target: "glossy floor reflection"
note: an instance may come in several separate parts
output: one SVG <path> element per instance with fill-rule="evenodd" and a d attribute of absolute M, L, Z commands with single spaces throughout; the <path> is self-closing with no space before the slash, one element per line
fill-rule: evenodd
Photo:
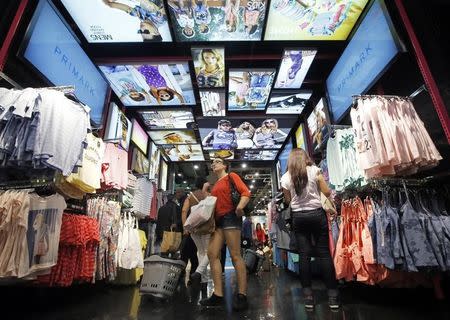
<path fill-rule="evenodd" d="M 306 312 L 302 303 L 300 284 L 296 275 L 286 271 L 275 269 L 271 272 L 265 272 L 258 276 L 252 274 L 249 278 L 249 309 L 241 313 L 232 313 L 231 308 L 231 298 L 235 282 L 234 269 L 227 269 L 225 277 L 227 304 L 224 310 L 203 310 L 197 305 L 202 293 L 194 293 L 189 286 L 181 286 L 175 296 L 170 301 L 159 301 L 146 296 L 141 297 L 137 287 L 117 287 L 97 285 L 81 286 L 70 288 L 62 288 L 42 289 L 22 287 L 0 287 L 2 311 L 2 319 L 30 319 L 99 320 L 154 319 L 168 320 L 175 319 L 255 319 L 259 320 L 274 319 L 362 319 L 366 320 L 375 319 L 403 319 L 407 320 L 422 319 L 450 319 L 450 309 L 448 301 L 440 304 L 435 301 L 432 290 L 379 289 L 365 286 L 350 285 L 342 288 L 343 308 L 337 312 L 329 311 L 324 288 L 318 282 L 314 288 L 318 303 L 314 312 Z M 19 303 L 20 308 L 13 308 L 12 305 Z M 210 285 L 207 294 L 211 293 Z"/>

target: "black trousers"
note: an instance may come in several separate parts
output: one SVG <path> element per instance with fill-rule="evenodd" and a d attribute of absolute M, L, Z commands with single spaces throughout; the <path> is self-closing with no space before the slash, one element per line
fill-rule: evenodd
<path fill-rule="evenodd" d="M 199 264 L 197 254 L 197 248 L 195 244 L 190 235 L 188 236 L 184 236 L 183 239 L 182 247 L 181 252 L 181 260 L 182 260 L 187 264 L 190 259 L 191 264 L 190 275 L 192 275 L 196 270 Z"/>
<path fill-rule="evenodd" d="M 299 263 L 300 279 L 303 288 L 311 288 L 311 256 L 315 256 L 318 260 L 324 282 L 328 289 L 337 289 L 337 284 L 334 265 L 331 256 L 329 246 L 329 238 L 328 223 L 325 211 L 322 209 L 317 209 L 319 210 L 292 212 L 294 233 L 296 238 L 300 259 Z"/>

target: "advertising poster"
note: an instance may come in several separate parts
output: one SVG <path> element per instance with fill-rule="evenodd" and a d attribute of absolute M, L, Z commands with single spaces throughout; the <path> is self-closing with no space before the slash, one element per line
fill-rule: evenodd
<path fill-rule="evenodd" d="M 266 161 L 270 160 L 271 161 L 275 160 L 276 157 L 279 151 L 280 150 L 245 150 L 241 155 L 241 159 L 239 160 L 256 161 Z"/>
<path fill-rule="evenodd" d="M 195 98 L 189 71 L 189 67 L 187 63 L 175 63 L 163 64 L 119 65 L 104 65 L 99 67 L 109 82 L 112 88 L 121 101 L 126 106 L 148 106 L 191 105 L 195 105 Z"/>
<path fill-rule="evenodd" d="M 105 104 L 105 99 L 109 88 L 108 84 L 104 79 L 101 74 L 84 51 L 70 29 L 68 29 L 58 14 L 50 3 L 46 1 L 40 1 L 34 14 L 23 43 L 23 51 L 21 47 L 19 55 L 21 55 L 55 86 L 75 86 L 75 94 L 78 99 L 90 107 L 90 118 L 94 127 L 101 127 L 103 123 L 103 112 Z M 7 10 L 4 8 L 4 15 Z"/>
<path fill-rule="evenodd" d="M 225 116 L 226 111 L 225 108 L 225 92 L 221 91 L 200 91 L 200 97 L 203 115 L 203 116 L 208 117 L 216 117 Z"/>
<path fill-rule="evenodd" d="M 294 1 L 286 0 L 273 0 L 270 5 L 265 35 L 265 40 L 346 40 L 368 1 L 369 0 L 327 0 L 323 1 L 311 0 Z"/>
<path fill-rule="evenodd" d="M 266 6 L 266 1 L 260 0 L 251 1 L 247 0 L 192 0 L 188 1 L 180 0 L 168 0 L 168 9 L 172 19 L 174 31 L 177 41 L 252 41 L 261 40 L 265 18 Z"/>
<path fill-rule="evenodd" d="M 271 96 L 267 107 L 266 114 L 301 114 L 305 107 L 312 94 L 310 92 L 306 93 L 299 93 L 277 92 L 273 91 Z"/>
<path fill-rule="evenodd" d="M 202 122 L 199 122 L 200 129 L 199 129 L 202 140 L 202 144 L 205 150 L 222 150 L 245 149 L 276 149 L 281 147 L 290 131 L 290 128 L 279 128 L 278 119 L 267 118 L 265 119 L 250 120 L 232 119 L 221 119 L 216 122 L 214 127 L 205 127 Z"/>
<path fill-rule="evenodd" d="M 144 111 L 138 111 L 144 121 L 145 125 L 148 130 L 175 129 L 191 129 L 195 121 L 191 110 L 176 110 L 166 110 Z"/>
<path fill-rule="evenodd" d="M 381 1 L 374 1 L 372 5 L 325 82 L 330 103 L 329 107 L 333 121 L 337 123 L 349 109 L 352 103 L 352 95 L 364 94 L 387 68 L 400 51 L 405 50 L 395 30 L 391 28 L 392 22 L 386 9 Z"/>
<path fill-rule="evenodd" d="M 152 142 L 151 141 L 150 147 L 151 145 L 150 152 L 150 156 L 149 161 L 150 165 L 149 172 L 149 179 L 151 180 L 158 181 L 160 166 L 161 157 L 161 153 L 158 147 Z"/>
<path fill-rule="evenodd" d="M 323 139 L 327 133 L 327 124 L 330 124 L 330 121 L 328 113 L 324 103 L 323 97 L 317 104 L 312 112 L 307 119 L 308 130 L 310 135 L 310 138 L 312 142 L 312 150 L 315 151 L 322 145 Z"/>
<path fill-rule="evenodd" d="M 108 114 L 104 136 L 104 140 L 107 140 L 111 142 L 118 142 L 123 149 L 128 151 L 129 146 L 131 138 L 132 127 L 132 123 L 119 108 L 113 101 L 110 105 Z"/>
<path fill-rule="evenodd" d="M 312 63 L 318 50 L 300 50 L 290 49 L 284 51 L 281 64 L 278 73 L 274 88 L 277 89 L 299 89 L 301 86 Z"/>
<path fill-rule="evenodd" d="M 182 161 L 205 161 L 202 149 L 200 144 L 196 144 L 192 145 L 165 145 L 161 147 L 166 157 L 171 161 L 177 162 Z"/>
<path fill-rule="evenodd" d="M 137 42 L 168 42 L 172 41 L 166 12 L 164 8 L 163 0 L 61 0 L 63 4 L 89 43 Z"/>
<path fill-rule="evenodd" d="M 219 88 L 225 86 L 225 61 L 224 48 L 203 48 L 191 48 L 197 82 L 199 88 Z"/>
<path fill-rule="evenodd" d="M 299 125 L 299 126 L 295 133 L 296 135 L 297 148 L 300 148 L 304 150 L 308 153 L 308 152 L 305 139 L 304 130 L 304 125 L 303 123 Z"/>
<path fill-rule="evenodd" d="M 230 160 L 233 160 L 235 155 L 233 150 L 214 150 L 209 152 L 210 159 L 218 158 Z"/>
<path fill-rule="evenodd" d="M 254 70 L 249 69 L 241 71 L 230 70 L 229 75 L 229 83 L 228 106 L 228 111 L 249 111 L 264 110 L 266 106 L 271 90 L 272 84 L 274 80 L 275 70 L 271 69 L 267 70 Z"/>
<path fill-rule="evenodd" d="M 131 141 L 145 154 L 147 154 L 148 142 L 149 138 L 147 134 L 144 129 L 140 126 L 136 119 L 133 119 L 133 125 L 131 137 Z"/>
<path fill-rule="evenodd" d="M 168 165 L 165 161 L 161 161 L 160 174 L 160 187 L 163 191 L 167 191 L 168 173 Z"/>
<path fill-rule="evenodd" d="M 132 165 L 131 167 L 133 172 L 135 172 L 138 174 L 149 174 L 150 166 L 149 158 L 145 155 L 137 148 L 133 148 L 132 161 Z M 149 155 L 151 158 L 151 151 Z"/>
<path fill-rule="evenodd" d="M 149 131 L 148 133 L 153 142 L 158 145 L 167 144 L 196 144 L 197 142 L 194 131 L 190 130 L 178 130 L 174 131 L 168 130 L 164 130 L 162 131 Z"/>

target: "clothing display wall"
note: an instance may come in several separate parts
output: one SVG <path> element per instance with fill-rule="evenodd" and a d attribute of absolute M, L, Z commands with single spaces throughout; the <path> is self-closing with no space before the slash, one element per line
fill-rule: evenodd
<path fill-rule="evenodd" d="M 374 177 L 398 175 L 410 175 L 436 166 L 442 158 L 429 135 L 422 121 L 417 114 L 411 100 L 403 97 L 365 96 L 356 98 L 356 103 L 350 113 L 353 127 L 356 131 L 356 154 L 359 167 L 364 171 L 366 176 L 370 178 Z"/>
<path fill-rule="evenodd" d="M 66 208 L 66 204 L 62 196 L 56 194 L 46 197 L 42 197 L 27 190 L 8 190 L 0 194 L 0 205 L 3 209 L 0 218 L 0 277 L 24 277 L 33 278 L 36 273 L 45 274 L 57 263 L 59 240 L 63 210 Z"/>
<path fill-rule="evenodd" d="M 86 136 L 90 128 L 89 107 L 68 99 L 63 92 L 50 89 L 37 89 L 29 88 L 22 90 L 11 90 L 0 88 L 0 159 L 3 166 L 14 166 L 40 168 L 53 168 L 61 171 L 63 175 L 67 176 L 71 173 L 76 171 L 77 167 L 81 165 L 82 153 L 86 143 Z"/>
<path fill-rule="evenodd" d="M 450 217 L 442 202 L 442 196 L 431 189 L 427 190 L 403 188 L 399 189 L 391 189 L 387 188 L 382 191 L 381 202 L 368 197 L 363 200 L 358 197 L 343 201 L 341 212 L 341 223 L 334 258 L 337 277 L 348 281 L 355 280 L 369 284 L 382 283 L 392 275 L 400 279 L 401 272 L 436 272 L 450 270 Z M 392 200 L 392 195 L 396 195 L 397 201 Z"/>

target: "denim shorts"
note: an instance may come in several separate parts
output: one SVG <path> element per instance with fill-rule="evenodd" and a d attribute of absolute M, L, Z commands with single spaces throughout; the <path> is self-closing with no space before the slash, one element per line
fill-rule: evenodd
<path fill-rule="evenodd" d="M 216 228 L 225 229 L 223 230 L 237 229 L 241 230 L 242 226 L 242 217 L 238 217 L 235 212 L 230 212 L 225 215 L 218 218 L 216 218 Z"/>

